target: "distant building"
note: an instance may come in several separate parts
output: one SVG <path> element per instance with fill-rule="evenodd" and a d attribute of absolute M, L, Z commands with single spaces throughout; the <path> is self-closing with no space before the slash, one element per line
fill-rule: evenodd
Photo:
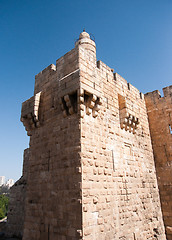
<path fill-rule="evenodd" d="M 12 179 L 8 179 L 8 180 L 5 185 L 6 186 L 9 188 L 11 188 L 14 184 L 14 180 Z"/>
<path fill-rule="evenodd" d="M 0 176 L 0 186 L 5 186 L 9 188 L 11 188 L 14 184 L 14 180 L 12 179 L 8 179 L 5 183 L 5 176 Z"/>
<path fill-rule="evenodd" d="M 0 176 L 0 186 L 4 185 L 5 183 L 5 176 Z"/>

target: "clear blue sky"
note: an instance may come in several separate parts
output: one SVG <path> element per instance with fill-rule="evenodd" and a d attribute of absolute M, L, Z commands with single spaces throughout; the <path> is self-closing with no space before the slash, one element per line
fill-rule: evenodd
<path fill-rule="evenodd" d="M 28 147 L 29 138 L 28 138 L 20 120 L 21 103 L 29 98 L 33 95 L 34 83 L 34 76 L 50 64 L 54 62 L 60 57 L 73 48 L 75 40 L 79 37 L 80 32 L 85 28 L 88 33 L 92 33 L 95 37 L 97 48 L 97 58 L 113 68 L 129 82 L 135 86 L 144 93 L 158 89 L 160 90 L 164 87 L 172 84 L 172 0 L 70 0 L 0 0 L 0 81 L 1 85 L 0 104 L 1 113 L 0 122 L 0 176 L 4 175 L 8 178 L 18 179 L 21 175 L 23 150 Z"/>

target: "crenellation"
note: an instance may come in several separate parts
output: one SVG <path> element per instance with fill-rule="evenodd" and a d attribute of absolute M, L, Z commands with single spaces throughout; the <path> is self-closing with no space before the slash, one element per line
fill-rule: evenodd
<path fill-rule="evenodd" d="M 127 81 L 121 76 L 117 73 L 116 74 L 116 81 L 117 81 L 121 84 L 125 84 L 123 85 L 127 86 Z"/>
<path fill-rule="evenodd" d="M 150 101 L 155 103 L 155 105 L 157 101 L 160 101 L 158 100 L 162 98 L 160 92 L 158 90 L 154 90 L 156 91 L 146 93 L 145 95 L 147 103 L 149 101 Z"/>
<path fill-rule="evenodd" d="M 79 54 L 76 48 L 75 48 L 70 51 L 71 52 L 66 53 L 63 57 L 59 58 L 56 62 L 57 75 L 57 79 L 59 80 L 75 71 L 79 69 Z"/>
<path fill-rule="evenodd" d="M 44 75 L 49 74 L 54 71 L 56 71 L 56 66 L 53 64 L 51 64 L 39 73 L 36 75 L 35 76 L 35 80 L 39 79 L 40 78 Z M 36 81 L 35 82 L 36 84 Z"/>
<path fill-rule="evenodd" d="M 164 88 L 163 89 L 164 97 L 166 97 L 171 96 L 172 98 L 172 85 Z"/>
<path fill-rule="evenodd" d="M 52 83 L 49 82 L 50 78 L 49 76 L 54 76 L 52 75 L 56 74 L 56 66 L 54 64 L 50 64 L 49 66 L 35 76 L 35 83 L 34 94 L 35 94 L 41 91 L 47 87 L 49 87 L 47 86 Z"/>
<path fill-rule="evenodd" d="M 100 60 L 98 61 L 97 62 L 97 68 L 101 70 L 99 71 L 102 71 L 102 74 L 106 74 L 107 73 L 113 75 L 114 69 L 111 68 L 104 63 Z"/>

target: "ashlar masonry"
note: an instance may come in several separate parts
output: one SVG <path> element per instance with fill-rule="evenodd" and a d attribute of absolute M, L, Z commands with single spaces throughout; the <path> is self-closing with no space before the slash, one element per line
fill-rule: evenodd
<path fill-rule="evenodd" d="M 172 225 L 171 212 L 171 198 L 170 194 L 171 186 L 171 136 L 168 131 L 164 130 L 163 135 L 158 135 L 156 124 L 164 129 L 167 120 L 162 120 L 164 110 L 168 121 L 171 121 L 171 97 L 169 93 L 162 100 L 157 98 L 158 110 L 154 109 L 156 104 L 151 93 L 145 96 L 137 89 L 129 83 L 111 68 L 96 59 L 96 47 L 95 43 L 86 32 L 82 32 L 73 49 L 55 62 L 56 66 L 52 64 L 35 76 L 35 83 L 34 96 L 22 104 L 21 119 L 30 138 L 29 149 L 25 151 L 24 170 L 23 176 L 12 190 L 13 201 L 10 206 L 8 217 L 8 233 L 23 236 L 23 240 L 91 240 L 142 240 L 146 239 L 153 240 L 157 239 L 166 240 L 164 221 L 168 240 L 172 239 L 170 230 Z M 20 205 L 14 208 L 17 188 L 22 187 L 23 192 L 19 191 L 17 196 L 22 195 Z M 160 189 L 161 200 L 160 204 L 158 184 Z M 14 220 L 18 212 L 18 221 Z M 156 177 L 155 162 L 157 167 L 157 175 Z M 162 203 L 163 217 L 161 212 L 161 202 Z M 169 133 L 169 139 L 164 136 Z"/>

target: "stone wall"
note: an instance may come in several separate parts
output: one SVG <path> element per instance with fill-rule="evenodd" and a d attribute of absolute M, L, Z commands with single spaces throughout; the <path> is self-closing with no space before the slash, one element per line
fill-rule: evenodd
<path fill-rule="evenodd" d="M 118 239 L 122 240 L 165 239 L 164 230 L 154 163 L 148 121 L 144 97 L 138 90 L 116 73 L 114 74 L 112 69 L 100 61 L 96 63 L 96 57 L 95 52 L 87 50 L 81 46 L 79 50 L 80 62 L 81 102 L 81 151 L 82 175 L 83 235 L 83 240 L 96 239 Z M 97 109 L 97 114 L 94 113 Z"/>
<path fill-rule="evenodd" d="M 21 119 L 30 138 L 30 148 L 29 165 L 27 171 L 27 188 L 25 202 L 23 240 L 48 240 L 52 239 L 65 240 L 74 240 L 78 239 L 89 240 L 110 240 L 114 239 L 125 240 L 156 240 L 154 239 L 165 240 L 165 236 L 154 164 L 147 116 L 144 97 L 138 90 L 102 62 L 96 60 L 96 49 L 95 42 L 91 40 L 88 33 L 83 32 L 76 43 L 75 48 L 56 61 L 56 66 L 52 64 L 35 76 L 35 85 L 34 96 L 27 100 L 22 105 Z"/>
<path fill-rule="evenodd" d="M 164 97 L 161 97 L 159 91 L 150 92 L 145 95 L 147 110 L 149 119 L 149 123 L 152 141 L 155 162 L 158 182 L 160 193 L 161 203 L 164 221 L 168 240 L 172 240 L 172 85 L 163 89 Z"/>
<path fill-rule="evenodd" d="M 82 228 L 81 215 L 82 211 L 81 198 L 81 184 L 80 159 L 80 119 L 78 115 L 73 113 L 77 113 L 77 88 L 79 85 L 79 78 L 78 53 L 77 49 L 73 49 L 63 57 L 57 60 L 56 67 L 52 64 L 36 76 L 35 83 L 35 91 L 34 96 L 25 102 L 22 106 L 21 120 L 26 128 L 27 132 L 30 136 L 30 165 L 28 171 L 28 176 L 26 202 L 26 207 L 23 240 L 39 240 L 57 239 L 62 240 L 69 239 L 73 240 L 80 239 L 80 233 Z"/>
<path fill-rule="evenodd" d="M 29 149 L 25 149 L 24 153 L 23 162 L 23 174 L 21 178 L 11 187 L 10 192 L 10 197 L 8 213 L 7 222 L 6 235 L 11 236 L 22 237 L 23 235 L 23 227 L 25 216 L 25 201 L 27 185 L 27 171 L 29 168 Z"/>

